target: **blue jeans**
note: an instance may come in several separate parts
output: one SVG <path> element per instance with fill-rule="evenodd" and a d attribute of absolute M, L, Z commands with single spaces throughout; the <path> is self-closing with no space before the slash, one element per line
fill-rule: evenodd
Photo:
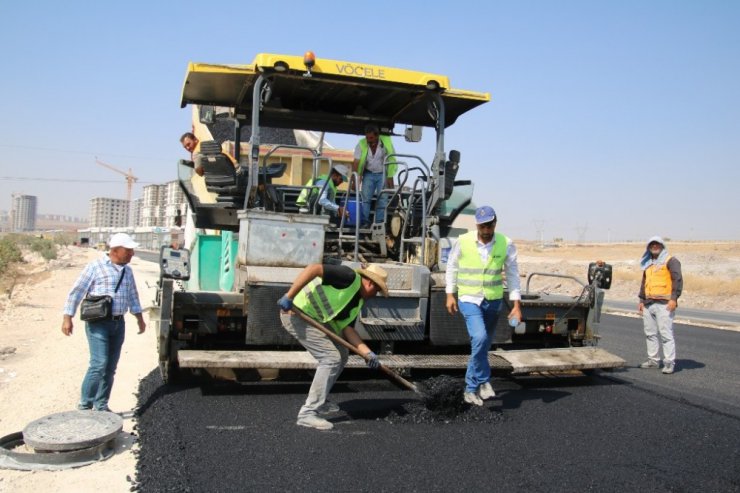
<path fill-rule="evenodd" d="M 471 356 L 468 364 L 465 381 L 466 385 L 465 392 L 475 392 L 480 385 L 489 381 L 491 374 L 490 365 L 488 359 L 488 352 L 490 348 L 502 303 L 501 299 L 496 300 L 483 300 L 480 306 L 474 303 L 464 302 L 458 302 L 459 309 L 465 319 L 471 342 Z"/>
<path fill-rule="evenodd" d="M 362 179 L 361 192 L 362 204 L 361 213 L 362 219 L 362 223 L 369 223 L 371 201 L 374 196 L 378 196 L 376 207 L 375 222 L 380 223 L 384 221 L 385 217 L 385 210 L 388 199 L 388 195 L 379 195 L 384 187 L 386 180 L 385 173 L 376 173 L 364 172 Z"/>
<path fill-rule="evenodd" d="M 89 367 L 82 383 L 79 409 L 88 409 L 93 408 L 98 410 L 107 408 L 115 374 L 125 336 L 125 323 L 123 319 L 107 321 L 86 323 L 86 332 L 90 353 Z"/>

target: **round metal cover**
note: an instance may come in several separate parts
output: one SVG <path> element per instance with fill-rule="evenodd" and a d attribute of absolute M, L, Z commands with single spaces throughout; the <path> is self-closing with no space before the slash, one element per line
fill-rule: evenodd
<path fill-rule="evenodd" d="M 36 450 L 53 451 L 76 450 L 90 447 L 107 442 L 116 436 L 122 429 L 122 418 L 116 414 L 110 412 L 92 411 L 68 411 L 50 415 L 36 420 L 28 424 L 23 431 L 24 442 Z"/>

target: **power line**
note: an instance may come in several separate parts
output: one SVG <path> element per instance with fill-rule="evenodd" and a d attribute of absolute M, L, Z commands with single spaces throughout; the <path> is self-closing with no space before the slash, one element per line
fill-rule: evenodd
<path fill-rule="evenodd" d="M 16 177 L 0 176 L 0 181 L 39 181 L 62 182 L 94 183 L 120 183 L 122 180 L 98 180 L 82 179 L 60 178 L 48 178 L 26 177 Z M 137 183 L 142 184 L 150 184 L 155 182 L 141 181 L 137 181 Z"/>
<path fill-rule="evenodd" d="M 48 147 L 22 145 L 4 144 L 0 143 L 0 147 L 33 150 L 56 152 L 71 154 L 78 154 L 96 156 L 111 156 L 125 158 L 135 159 L 139 160 L 144 159 L 151 163 L 152 156 L 138 156 L 118 154 L 105 153 L 89 151 L 72 150 Z M 171 158 L 154 158 L 157 159 L 172 159 Z"/>

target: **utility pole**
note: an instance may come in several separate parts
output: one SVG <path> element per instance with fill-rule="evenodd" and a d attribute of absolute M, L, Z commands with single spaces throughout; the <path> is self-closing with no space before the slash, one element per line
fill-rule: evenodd
<path fill-rule="evenodd" d="M 126 195 L 127 205 L 127 223 L 128 227 L 133 227 L 131 215 L 132 209 L 131 199 L 133 184 L 139 179 L 133 175 L 131 167 L 127 172 L 123 171 L 113 166 L 102 161 L 95 157 L 96 164 L 116 172 L 125 176 L 127 184 L 127 191 Z"/>
<path fill-rule="evenodd" d="M 540 247 L 544 247 L 544 226 L 545 220 L 541 219 L 536 219 L 538 220 L 533 220 L 535 226 L 537 237 L 539 237 L 540 245 Z"/>
<path fill-rule="evenodd" d="M 582 226 L 577 224 L 576 228 L 577 234 L 577 240 L 578 244 L 585 244 L 586 233 L 588 229 L 588 224 L 586 222 L 586 224 Z"/>

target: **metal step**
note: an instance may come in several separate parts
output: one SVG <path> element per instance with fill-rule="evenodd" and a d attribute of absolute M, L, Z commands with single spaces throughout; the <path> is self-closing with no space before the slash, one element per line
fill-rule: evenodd
<path fill-rule="evenodd" d="M 494 370 L 509 371 L 516 374 L 540 371 L 555 371 L 579 369 L 615 368 L 625 366 L 624 360 L 600 348 L 584 347 L 560 349 L 499 351 L 488 352 L 489 363 Z M 200 350 L 182 350 L 177 353 L 180 368 L 244 368 L 267 369 L 314 369 L 317 365 L 316 361 L 307 351 L 222 351 Z M 467 367 L 469 355 L 380 355 L 381 362 L 389 368 L 404 369 L 463 369 Z M 366 362 L 361 358 L 352 354 L 346 366 L 350 368 L 364 368 Z"/>

